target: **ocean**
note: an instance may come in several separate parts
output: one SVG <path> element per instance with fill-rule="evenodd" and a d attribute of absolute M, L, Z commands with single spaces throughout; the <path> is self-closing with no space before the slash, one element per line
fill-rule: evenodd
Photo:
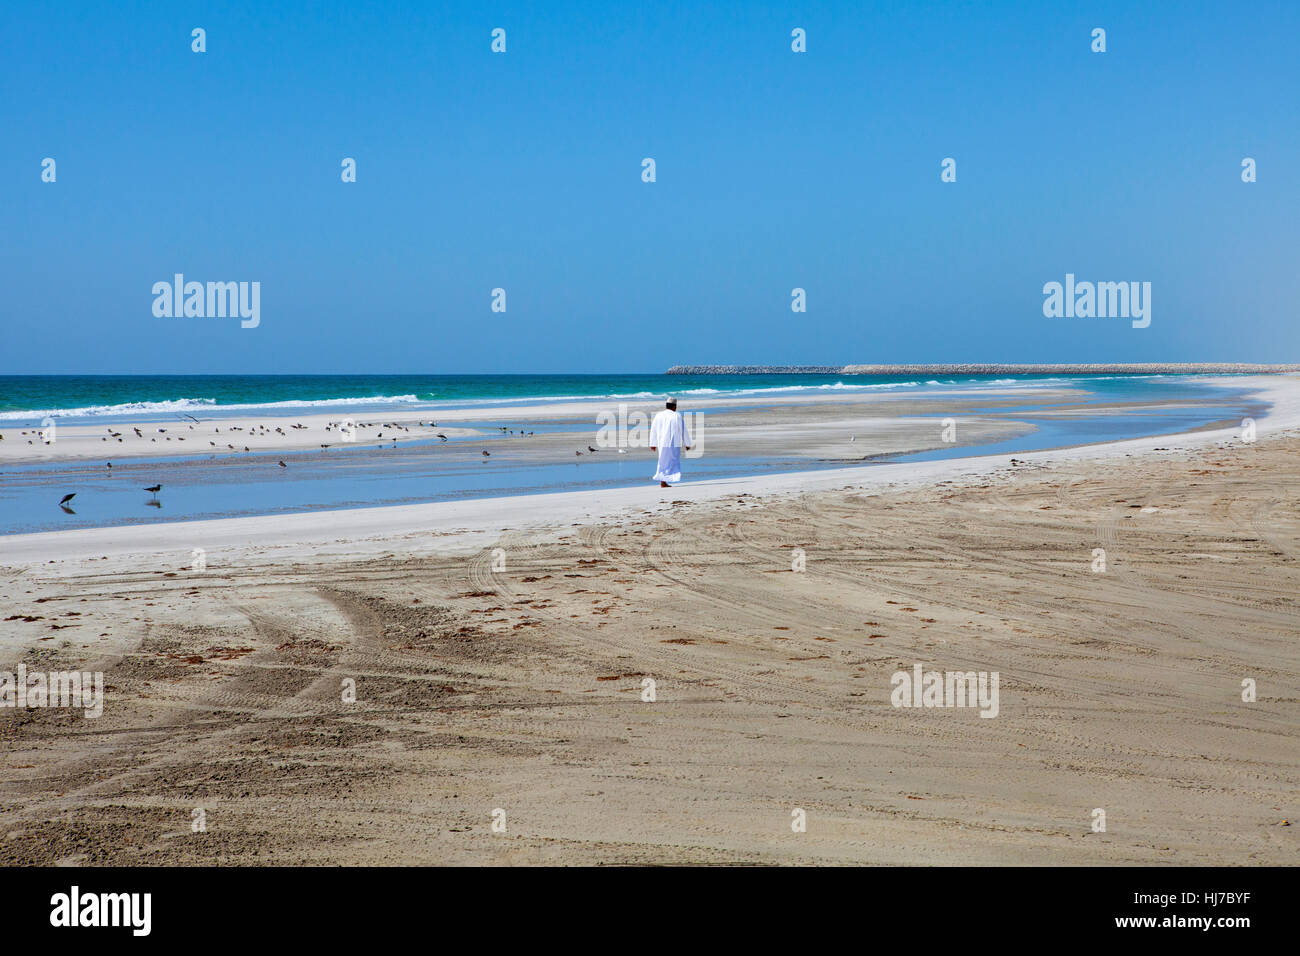
<path fill-rule="evenodd" d="M 1060 384 L 1086 388 L 1099 401 L 1143 401 L 1161 398 L 1204 398 L 1204 386 L 1192 385 L 1187 375 L 1083 375 L 967 376 L 941 379 L 904 375 L 785 374 L 751 375 L 584 374 L 508 375 L 477 374 L 473 375 L 170 375 L 0 376 L 0 422 L 36 424 L 46 416 L 73 423 L 93 420 L 118 421 L 133 417 L 217 414 L 233 411 L 301 411 L 339 407 L 414 410 L 575 399 L 636 399 L 671 394 L 695 402 L 731 395 L 782 395 L 836 391 L 888 393 L 940 386 L 949 389 L 1032 386 Z M 1224 388 L 1231 389 L 1231 376 L 1223 376 Z"/>

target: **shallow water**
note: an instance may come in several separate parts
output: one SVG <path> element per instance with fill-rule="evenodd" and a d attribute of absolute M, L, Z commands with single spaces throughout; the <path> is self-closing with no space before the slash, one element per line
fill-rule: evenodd
<path fill-rule="evenodd" d="M 653 490 L 654 455 L 642 448 L 621 455 L 609 450 L 570 462 L 550 464 L 511 458 L 510 439 L 495 439 L 493 457 L 480 458 L 481 437 L 443 443 L 419 441 L 392 448 L 368 444 L 316 452 L 248 454 L 236 457 L 200 455 L 177 459 L 122 459 L 109 471 L 102 462 L 10 466 L 0 473 L 0 530 L 2 534 L 443 501 L 576 490 L 644 486 Z M 855 467 L 871 467 L 885 461 L 930 460 L 976 454 L 1012 453 L 1184 431 L 1213 422 L 1263 416 L 1267 409 L 1227 380 L 1214 387 L 1193 384 L 1173 376 L 1073 378 L 1069 384 L 1088 393 L 1069 404 L 1168 401 L 1196 403 L 1120 413 L 1084 410 L 1067 418 L 1051 417 L 1037 392 L 1026 391 L 1026 405 L 995 410 L 1001 417 L 1034 423 L 1036 430 L 1014 438 L 981 445 L 963 444 L 960 429 L 953 447 L 862 462 Z M 708 456 L 684 459 L 685 481 L 855 466 L 843 461 Z M 952 416 L 960 418 L 973 392 L 990 384 L 985 381 L 946 388 Z M 595 424 L 529 425 L 529 430 L 595 434 Z M 821 386 L 798 385 L 773 393 L 774 398 Z M 1025 384 L 1062 384 L 1062 378 L 1038 377 Z M 490 433 L 497 424 L 520 427 L 507 421 L 474 423 Z M 65 510 L 57 502 L 68 491 L 77 495 Z M 155 496 L 142 489 L 159 482 L 164 488 Z M 703 395 L 692 408 L 709 412 Z M 1021 387 L 1004 379 L 998 387 Z"/>

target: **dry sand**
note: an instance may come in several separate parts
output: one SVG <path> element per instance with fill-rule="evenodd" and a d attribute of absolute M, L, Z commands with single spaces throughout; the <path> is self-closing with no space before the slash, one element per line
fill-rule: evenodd
<path fill-rule="evenodd" d="M 1300 716 L 1300 498 L 1295 383 L 1272 383 L 1275 410 L 1253 445 L 1225 431 L 1029 455 L 1018 465 L 1003 457 L 711 483 L 666 491 L 619 491 L 5 538 L 0 599 L 7 610 L 0 665 L 104 671 L 109 688 L 102 718 L 55 710 L 0 711 L 0 863 L 453 863 L 1294 864 Z M 894 709 L 891 675 L 913 667 L 1000 672 L 1000 715 L 984 720 L 974 709 Z M 208 544 L 208 570 L 189 570 L 189 547 Z M 791 832 L 792 809 L 807 811 L 807 833 Z M 344 680 L 356 680 L 357 703 L 340 701 Z M 1257 681 L 1258 701 L 1242 702 L 1244 678 Z M 1091 832 L 1094 808 L 1106 810 L 1106 833 Z M 206 810 L 206 832 L 191 832 L 194 809 Z M 1106 549 L 1107 571 L 1092 572 L 1095 548 Z M 495 808 L 506 811 L 506 833 L 490 829 Z M 656 701 L 641 700 L 644 678 L 656 681 Z M 806 571 L 791 570 L 795 548 L 806 551 Z"/>

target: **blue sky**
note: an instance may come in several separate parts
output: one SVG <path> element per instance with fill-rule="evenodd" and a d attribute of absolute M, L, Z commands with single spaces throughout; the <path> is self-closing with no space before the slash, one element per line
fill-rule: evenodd
<path fill-rule="evenodd" d="M 1296 361 L 1300 356 L 1300 56 L 1300 3 L 1256 3 L 407 3 L 6 3 L 0 13 L 0 373 L 657 372 L 674 363 Z M 1135 330 L 1123 319 L 1044 319 L 1042 285 L 1070 272 L 1082 279 L 1151 281 L 1152 325 Z M 178 271 L 190 279 L 260 281 L 261 327 L 241 330 L 238 320 L 155 318 L 151 286 Z M 791 288 L 807 289 L 808 313 L 790 312 Z M 940 183 L 942 158 L 956 158 L 958 182 Z M 340 182 L 342 158 L 357 159 L 358 182 Z M 207 53 L 191 53 L 191 28 L 207 30 Z M 490 52 L 492 28 L 507 30 L 507 53 Z M 1107 29 L 1107 53 L 1090 51 L 1092 28 Z M 490 312 L 492 288 L 507 289 L 507 312 Z M 792 28 L 807 30 L 807 53 L 790 51 Z M 1255 158 L 1259 182 L 1242 183 L 1240 162 Z M 657 183 L 641 182 L 641 159 L 656 159 Z M 42 158 L 56 158 L 57 182 L 41 182 Z"/>

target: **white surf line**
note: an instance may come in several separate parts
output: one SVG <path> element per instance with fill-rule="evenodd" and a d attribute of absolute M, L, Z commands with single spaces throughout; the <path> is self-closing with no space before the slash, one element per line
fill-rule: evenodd
<path fill-rule="evenodd" d="M 202 548 L 210 573 L 219 571 L 222 551 L 233 557 L 250 549 L 279 550 L 286 561 L 329 553 L 365 555 L 393 551 L 415 554 L 467 554 L 495 543 L 503 530 L 561 532 L 578 523 L 618 522 L 671 508 L 674 502 L 707 502 L 738 494 L 766 497 L 850 489 L 857 490 L 984 478 L 1008 466 L 1011 459 L 1035 463 L 1077 462 L 1151 453 L 1156 447 L 1188 450 L 1216 443 L 1242 442 L 1240 426 L 1221 429 L 1170 434 L 1062 449 L 972 456 L 934 461 L 898 463 L 707 480 L 659 490 L 647 475 L 645 487 L 575 491 L 434 503 L 48 532 L 0 537 L 0 565 L 58 573 L 57 565 L 104 557 L 137 557 L 142 570 L 163 569 L 181 571 L 190 568 L 192 549 Z M 1273 406 L 1257 423 L 1258 439 L 1300 431 L 1300 377 L 1240 378 L 1232 383 Z M 272 556 L 259 552 L 259 562 Z M 1224 384 L 1210 378 L 1205 384 Z"/>

